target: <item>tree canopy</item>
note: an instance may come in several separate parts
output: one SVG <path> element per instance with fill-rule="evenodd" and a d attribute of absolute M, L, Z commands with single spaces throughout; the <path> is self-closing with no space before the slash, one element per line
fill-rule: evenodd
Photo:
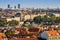
<path fill-rule="evenodd" d="M 55 16 L 56 15 L 51 14 L 50 16 L 48 15 L 40 16 L 34 17 L 33 21 L 36 23 L 47 22 L 56 23 L 60 23 L 60 18 Z"/>
<path fill-rule="evenodd" d="M 5 20 L 0 20 L 0 26 L 6 26 L 7 25 L 7 21 Z"/>
<path fill-rule="evenodd" d="M 36 17 L 32 20 L 36 23 L 40 23 L 41 21 L 41 16 L 38 16 Z"/>
<path fill-rule="evenodd" d="M 11 20 L 13 21 L 8 21 L 8 25 L 11 26 L 15 26 L 19 24 L 19 22 L 15 20 Z"/>

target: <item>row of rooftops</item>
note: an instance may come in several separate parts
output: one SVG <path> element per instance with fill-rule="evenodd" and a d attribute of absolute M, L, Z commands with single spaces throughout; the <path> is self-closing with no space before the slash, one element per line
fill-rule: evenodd
<path fill-rule="evenodd" d="M 60 30 L 53 30 L 51 31 L 44 31 L 50 36 L 60 36 Z"/>
<path fill-rule="evenodd" d="M 31 36 L 37 38 L 37 36 L 35 36 L 41 34 L 42 32 L 46 32 L 49 36 L 59 36 L 60 35 L 60 30 L 44 30 L 44 27 L 42 26 L 42 27 L 35 27 L 36 28 L 33 27 L 27 30 L 26 29 L 19 27 L 13 29 L 14 30 L 14 32 L 17 32 L 17 34 L 12 34 L 10 35 L 10 38 L 11 36 L 18 36 L 18 39 L 20 35 L 22 35 L 22 33 L 26 33 L 24 34 L 25 36 Z M 4 30 L 8 30 L 8 28 L 4 28 Z M 1 33 L 1 29 L 0 29 L 0 33 Z M 23 32 L 21 32 L 21 29 Z M 10 30 L 12 30 L 11 28 Z M 18 31 L 20 31 L 18 32 Z M 53 28 L 53 27 L 52 27 Z M 20 32 L 20 33 L 19 33 Z"/>

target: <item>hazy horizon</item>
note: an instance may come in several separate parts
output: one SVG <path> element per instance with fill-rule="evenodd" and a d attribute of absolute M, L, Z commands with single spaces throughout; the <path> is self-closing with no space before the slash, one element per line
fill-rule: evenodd
<path fill-rule="evenodd" d="M 11 7 L 17 6 L 19 3 L 21 6 L 21 8 L 55 8 L 59 7 L 60 9 L 60 0 L 0 0 L 0 8 L 7 8 L 7 6 L 9 3 Z"/>

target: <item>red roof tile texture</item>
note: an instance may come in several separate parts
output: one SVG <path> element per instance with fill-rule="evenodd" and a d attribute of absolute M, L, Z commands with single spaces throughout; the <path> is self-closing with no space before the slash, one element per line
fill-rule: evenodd
<path fill-rule="evenodd" d="M 14 39 L 8 39 L 11 40 L 39 40 L 36 38 L 16 38 Z"/>

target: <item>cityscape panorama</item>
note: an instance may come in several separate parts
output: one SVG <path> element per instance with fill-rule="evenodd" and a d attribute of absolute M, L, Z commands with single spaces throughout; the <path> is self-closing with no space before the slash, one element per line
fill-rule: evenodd
<path fill-rule="evenodd" d="M 0 0 L 0 40 L 60 40 L 60 0 Z"/>

